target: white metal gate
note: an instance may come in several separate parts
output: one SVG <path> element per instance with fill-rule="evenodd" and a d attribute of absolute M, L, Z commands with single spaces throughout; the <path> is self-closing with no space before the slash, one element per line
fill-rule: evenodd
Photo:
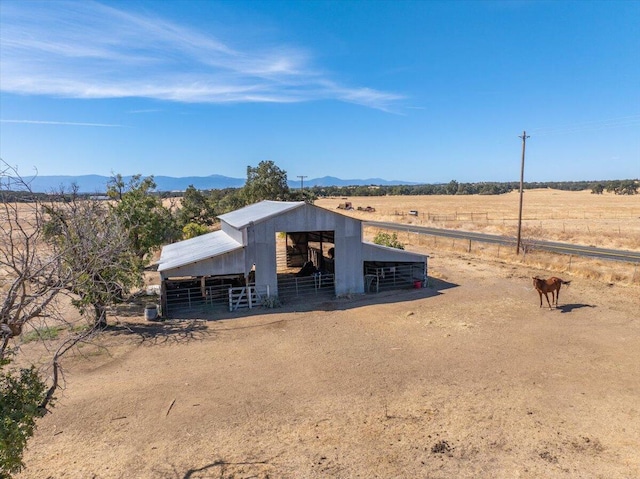
<path fill-rule="evenodd" d="M 244 287 L 233 287 L 228 290 L 229 311 L 234 311 L 245 308 L 251 309 L 262 305 L 264 299 L 270 297 L 269 285 L 258 287 L 255 285 L 249 285 Z"/>

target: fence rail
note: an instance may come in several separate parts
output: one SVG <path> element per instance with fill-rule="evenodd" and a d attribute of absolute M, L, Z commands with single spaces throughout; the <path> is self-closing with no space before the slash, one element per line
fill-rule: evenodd
<path fill-rule="evenodd" d="M 269 285 L 257 286 L 253 284 L 245 287 L 232 287 L 228 289 L 228 297 L 229 311 L 234 311 L 247 308 L 250 309 L 261 306 L 264 299 L 270 296 Z"/>
<path fill-rule="evenodd" d="M 216 310 L 226 309 L 233 311 L 245 308 L 250 309 L 263 306 L 265 299 L 274 295 L 268 286 L 251 284 L 243 287 L 234 287 L 226 285 L 207 286 L 204 290 L 200 287 L 189 287 L 170 289 L 166 291 L 165 305 L 164 316 L 178 316 L 182 313 L 209 313 Z M 310 276 L 300 277 L 293 274 L 278 274 L 278 299 L 283 302 L 313 297 L 335 297 L 335 275 L 328 273 L 317 273 Z M 365 273 L 365 293 L 378 292 L 384 290 L 414 287 L 419 283 L 423 285 L 424 279 L 424 270 L 413 265 L 390 267 L 367 267 Z"/>
<path fill-rule="evenodd" d="M 163 311 L 163 315 L 171 315 L 181 311 L 226 306 L 228 299 L 228 293 L 229 285 L 216 285 L 214 286 L 208 286 L 204 288 L 204 295 L 202 287 L 189 287 L 170 289 L 166 291 L 165 311 Z"/>
<path fill-rule="evenodd" d="M 313 275 L 304 277 L 299 277 L 289 274 L 283 275 L 279 275 L 278 280 L 278 295 L 280 299 L 285 299 L 309 295 L 335 295 L 335 278 L 333 274 L 323 273 L 317 273 Z"/>
<path fill-rule="evenodd" d="M 394 289 L 413 287 L 423 287 L 426 280 L 424 276 L 424 270 L 414 265 L 401 265 L 399 266 L 384 267 L 368 266 L 365 269 L 365 292 L 368 293 Z"/>
<path fill-rule="evenodd" d="M 200 287 L 187 287 L 171 289 L 166 291 L 165 309 L 162 314 L 168 316 L 174 316 L 184 312 L 193 312 L 200 311 L 204 313 L 212 310 L 224 308 L 233 311 L 244 308 L 260 307 L 264 299 L 270 297 L 272 293 L 267 285 L 259 285 L 251 284 L 247 287 L 233 287 L 226 285 L 207 286 L 204 290 Z M 317 273 L 311 276 L 303 277 L 297 277 L 293 274 L 278 274 L 278 298 L 284 301 L 311 295 L 335 295 L 334 274 Z"/>

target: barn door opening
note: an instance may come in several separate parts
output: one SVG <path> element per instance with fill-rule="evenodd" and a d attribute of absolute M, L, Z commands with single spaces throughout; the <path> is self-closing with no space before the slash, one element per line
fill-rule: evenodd
<path fill-rule="evenodd" d="M 335 255 L 334 231 L 304 231 L 300 232 L 282 232 L 276 234 L 276 245 L 278 281 L 278 292 L 280 297 L 302 296 L 308 294 L 335 294 L 335 283 L 334 279 L 335 269 L 334 263 Z"/>

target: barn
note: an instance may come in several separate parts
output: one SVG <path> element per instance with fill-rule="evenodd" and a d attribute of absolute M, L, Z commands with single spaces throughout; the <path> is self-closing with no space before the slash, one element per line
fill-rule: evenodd
<path fill-rule="evenodd" d="M 231 309 L 254 306 L 274 298 L 284 301 L 309 294 L 339 296 L 376 292 L 386 288 L 418 287 L 427 284 L 427 256 L 362 241 L 362 224 L 360 220 L 304 202 L 263 201 L 220 216 L 221 230 L 165 246 L 158 262 L 158 271 L 160 275 L 163 315 L 174 315 L 186 308 L 222 305 Z"/>

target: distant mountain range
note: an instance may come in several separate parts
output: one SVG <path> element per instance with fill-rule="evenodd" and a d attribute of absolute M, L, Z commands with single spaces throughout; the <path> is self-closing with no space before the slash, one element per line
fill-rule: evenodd
<path fill-rule="evenodd" d="M 77 184 L 81 193 L 95 193 L 99 194 L 105 192 L 109 177 L 97 175 L 82 175 L 78 176 L 37 176 L 30 180 L 31 189 L 35 192 L 46 192 L 59 191 L 63 186 L 67 191 L 72 184 Z M 200 190 L 234 188 L 242 187 L 246 180 L 242 178 L 236 178 L 219 175 L 212 175 L 204 177 L 184 177 L 154 176 L 158 191 L 184 191 L 190 184 Z M 420 183 L 404 181 L 390 181 L 378 178 L 362 179 L 342 179 L 329 176 L 304 180 L 304 187 L 319 186 L 350 186 L 373 185 L 381 186 L 396 185 L 414 185 Z M 300 181 L 288 180 L 289 188 L 300 188 Z M 122 177 L 127 183 L 131 177 Z"/>
<path fill-rule="evenodd" d="M 342 179 L 330 176 L 325 176 L 325 177 L 310 179 L 304 179 L 304 186 L 366 186 L 371 185 L 382 186 L 405 185 L 415 185 L 420 183 L 415 182 L 392 180 L 390 181 L 379 178 L 359 179 Z M 295 181 L 289 180 L 288 184 L 290 188 L 300 188 L 300 181 Z"/>

